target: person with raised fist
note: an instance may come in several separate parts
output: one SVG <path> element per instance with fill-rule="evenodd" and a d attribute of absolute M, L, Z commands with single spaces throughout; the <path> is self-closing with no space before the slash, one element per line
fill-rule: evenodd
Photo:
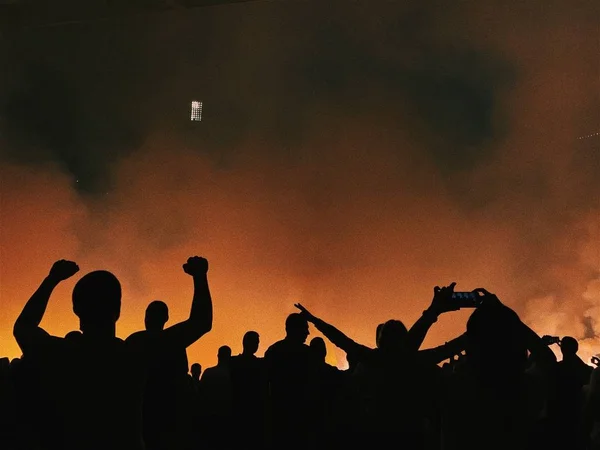
<path fill-rule="evenodd" d="M 51 407 L 47 420 L 53 422 L 53 435 L 47 445 L 50 449 L 73 450 L 97 450 L 110 448 L 116 450 L 145 450 L 142 434 L 142 406 L 145 375 L 157 352 L 170 344 L 190 345 L 212 328 L 212 305 L 207 278 L 208 263 L 204 258 L 192 257 L 183 266 L 185 272 L 192 276 L 194 281 L 194 299 L 190 319 L 174 327 L 159 340 L 132 339 L 126 342 L 116 336 L 116 324 L 120 316 L 121 304 L 121 284 L 113 273 L 103 270 L 90 272 L 77 281 L 72 294 L 73 311 L 79 319 L 81 333 L 69 333 L 65 338 L 49 335 L 40 325 L 52 293 L 57 286 L 77 273 L 80 269 L 75 262 L 63 260 L 57 261 L 24 307 L 14 326 L 13 333 L 26 358 L 34 360 L 40 369 L 41 390 L 46 401 Z"/>

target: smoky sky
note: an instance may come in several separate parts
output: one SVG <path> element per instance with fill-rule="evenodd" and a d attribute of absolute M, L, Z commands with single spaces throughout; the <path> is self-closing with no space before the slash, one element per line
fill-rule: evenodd
<path fill-rule="evenodd" d="M 494 49 L 459 36 L 464 9 L 439 3 L 419 6 L 335 2 L 326 6 L 316 3 L 260 3 L 232 7 L 210 8 L 17 32 L 7 37 L 11 77 L 2 90 L 3 133 L 8 142 L 9 156 L 32 165 L 54 160 L 70 173 L 82 192 L 97 193 L 109 190 L 111 165 L 143 144 L 147 131 L 161 125 L 198 141 L 225 165 L 228 151 L 251 133 L 275 139 L 286 154 L 272 157 L 301 158 L 306 135 L 319 121 L 323 110 L 340 117 L 382 116 L 406 126 L 407 120 L 433 161 L 446 171 L 467 171 L 491 155 L 507 132 L 507 112 L 499 101 L 518 77 L 519 67 Z M 205 104 L 204 123 L 194 129 L 186 122 L 191 98 L 201 99 Z M 440 23 L 456 23 L 457 33 L 452 38 L 440 27 Z"/>
<path fill-rule="evenodd" d="M 2 277 L 18 279 L 0 286 L 3 295 L 34 286 L 19 270 L 33 258 L 45 267 L 40 254 L 63 259 L 62 244 L 79 260 L 112 266 L 138 294 L 122 316 L 132 331 L 139 325 L 134 315 L 155 288 L 173 296 L 174 317 L 188 305 L 179 295 L 179 272 L 163 272 L 163 262 L 179 268 L 182 258 L 208 248 L 215 263 L 220 302 L 216 313 L 235 317 L 240 313 L 262 320 L 259 309 L 265 309 L 266 342 L 275 337 L 288 306 L 301 299 L 362 336 L 372 337 L 370 327 L 399 311 L 409 319 L 422 310 L 434 284 L 461 280 L 502 292 L 535 329 L 544 334 L 568 334 L 595 343 L 600 306 L 598 279 L 600 259 L 600 151 L 597 138 L 576 139 L 600 130 L 598 6 L 594 1 L 475 2 L 299 1 L 278 0 L 132 15 L 48 28 L 2 28 L 0 84 L 0 243 L 14 252 L 0 258 Z M 231 337 L 217 316 L 213 349 Z M 191 100 L 203 101 L 203 122 L 190 122 Z M 20 304 L 0 312 L 0 323 L 11 324 Z M 232 319 L 241 333 L 243 319 Z M 51 323 L 64 323 L 58 312 Z M 461 325 L 446 323 L 454 333 Z M 261 308 L 249 307 L 247 296 Z"/>

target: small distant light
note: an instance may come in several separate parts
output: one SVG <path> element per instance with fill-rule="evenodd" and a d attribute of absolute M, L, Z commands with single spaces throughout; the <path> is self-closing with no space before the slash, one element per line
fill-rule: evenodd
<path fill-rule="evenodd" d="M 193 121 L 201 121 L 202 119 L 202 111 L 203 105 L 201 101 L 192 101 L 191 104 L 191 109 L 190 120 Z"/>
<path fill-rule="evenodd" d="M 600 136 L 600 132 L 595 132 L 597 133 L 594 133 L 578 137 L 577 139 L 579 140 L 588 139 L 593 137 Z"/>

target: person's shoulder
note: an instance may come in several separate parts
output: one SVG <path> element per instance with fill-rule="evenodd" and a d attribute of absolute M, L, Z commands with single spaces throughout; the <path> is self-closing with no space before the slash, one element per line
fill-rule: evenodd
<path fill-rule="evenodd" d="M 215 367 L 210 367 L 205 369 L 202 375 L 202 380 L 204 380 L 208 378 L 212 378 L 213 377 L 219 373 L 218 367 L 214 366 Z"/>
<path fill-rule="evenodd" d="M 265 353 L 265 357 L 279 351 L 286 346 L 286 342 L 285 340 L 281 340 L 276 342 L 269 346 Z"/>
<path fill-rule="evenodd" d="M 146 340 L 147 336 L 147 335 L 146 331 L 141 330 L 143 331 L 138 331 L 133 333 L 129 336 L 126 338 L 125 342 L 130 343 L 137 343 Z"/>

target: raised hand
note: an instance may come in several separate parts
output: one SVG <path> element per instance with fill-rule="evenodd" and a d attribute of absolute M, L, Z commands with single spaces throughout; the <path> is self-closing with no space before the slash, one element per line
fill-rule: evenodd
<path fill-rule="evenodd" d="M 445 312 L 458 310 L 456 303 L 452 301 L 452 296 L 454 292 L 455 281 L 448 286 L 441 287 L 437 286 L 434 289 L 434 294 L 431 305 L 432 309 L 439 314 Z"/>
<path fill-rule="evenodd" d="M 544 344 L 549 346 L 553 344 L 559 344 L 560 342 L 560 338 L 553 336 L 548 335 L 544 335 L 541 339 Z"/>
<path fill-rule="evenodd" d="M 197 256 L 189 257 L 187 261 L 184 265 L 183 263 L 183 268 L 184 272 L 192 276 L 206 275 L 208 271 L 208 262 L 205 258 Z"/>
<path fill-rule="evenodd" d="M 66 260 L 60 260 L 55 262 L 50 270 L 49 274 L 49 278 L 57 282 L 60 282 L 69 278 L 75 274 L 79 271 L 79 266 L 75 262 Z"/>
<path fill-rule="evenodd" d="M 503 306 L 505 307 L 496 295 L 489 292 L 483 288 L 478 288 L 472 291 L 482 295 L 481 306 L 486 307 L 499 307 Z"/>
<path fill-rule="evenodd" d="M 313 319 L 315 319 L 315 316 L 308 311 L 304 306 L 299 303 L 293 305 L 300 310 L 303 315 L 305 316 L 308 321 L 310 321 Z"/>

